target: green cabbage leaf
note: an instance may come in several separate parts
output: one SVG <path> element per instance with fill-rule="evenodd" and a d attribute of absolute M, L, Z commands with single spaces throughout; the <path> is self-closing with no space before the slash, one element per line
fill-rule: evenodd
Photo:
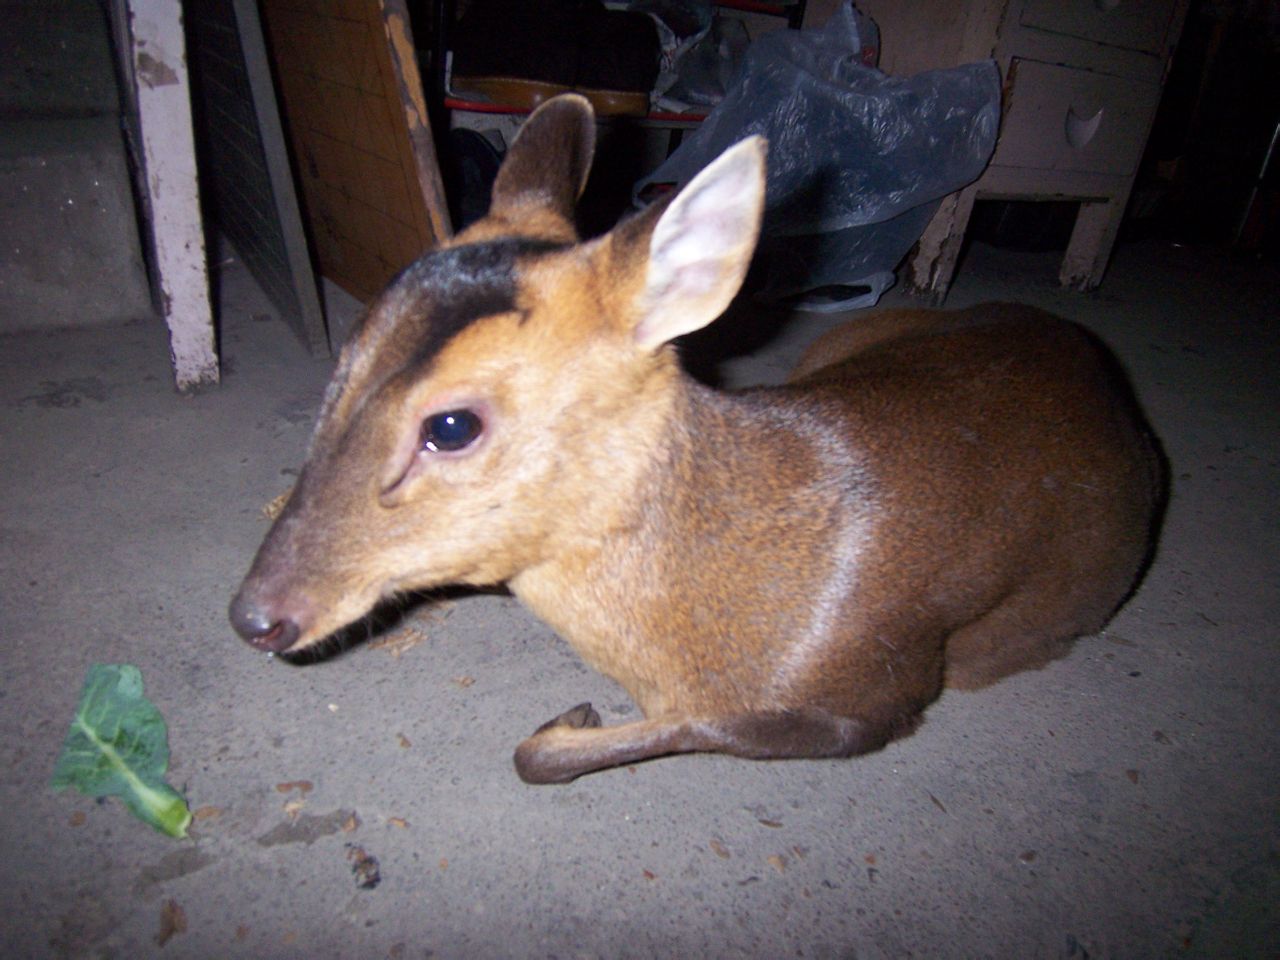
<path fill-rule="evenodd" d="M 173 837 L 184 837 L 192 817 L 184 798 L 163 780 L 168 764 L 167 728 L 159 711 L 143 694 L 143 684 L 139 668 L 129 664 L 94 664 L 89 670 L 76 711 L 52 777 L 51 785 L 56 791 L 71 786 L 92 797 L 119 796 L 133 814 L 156 829 Z"/>

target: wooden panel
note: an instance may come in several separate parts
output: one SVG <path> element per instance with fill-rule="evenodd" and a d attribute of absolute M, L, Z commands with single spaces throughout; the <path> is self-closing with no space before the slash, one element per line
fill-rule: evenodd
<path fill-rule="evenodd" d="M 898 0 L 857 0 L 857 9 L 874 20 L 880 30 L 881 44 L 880 69 L 892 76 L 909 76 L 923 71 L 955 66 L 990 57 L 996 44 L 998 26 L 1008 0 L 912 0 L 908 4 Z M 838 4 L 829 0 L 810 0 L 806 22 L 823 23 Z"/>
<path fill-rule="evenodd" d="M 256 8 L 251 0 L 188 0 L 185 7 L 195 91 L 202 179 L 213 218 L 285 321 L 314 354 L 326 355 L 329 345 L 282 134 Z"/>
<path fill-rule="evenodd" d="M 1121 175 L 1135 172 L 1159 98 L 1159 87 L 1092 71 L 1016 59 L 1012 66 L 1004 121 L 993 164 L 1047 170 L 1085 171 Z"/>
<path fill-rule="evenodd" d="M 1119 47 L 1151 53 L 1161 53 L 1173 11 L 1169 0 L 1027 0 L 1019 20 L 1023 25 Z"/>
<path fill-rule="evenodd" d="M 371 298 L 401 269 L 450 234 L 437 164 L 402 0 L 263 0 L 262 6 L 314 250 L 322 273 L 363 301 Z"/>

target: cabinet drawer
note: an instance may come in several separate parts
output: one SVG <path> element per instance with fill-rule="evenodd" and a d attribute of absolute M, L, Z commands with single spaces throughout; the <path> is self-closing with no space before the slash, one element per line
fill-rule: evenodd
<path fill-rule="evenodd" d="M 1162 53 L 1174 6 L 1171 0 L 1026 0 L 1018 20 L 1022 25 L 1126 49 L 1152 53 Z"/>
<path fill-rule="evenodd" d="M 1085 70 L 1014 58 L 1010 68 L 1005 115 L 993 165 L 1125 175 L 1136 172 L 1159 98 L 1159 86 Z"/>

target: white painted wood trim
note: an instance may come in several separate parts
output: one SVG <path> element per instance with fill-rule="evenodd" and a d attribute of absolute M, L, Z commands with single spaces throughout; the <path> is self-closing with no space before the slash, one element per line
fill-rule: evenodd
<path fill-rule="evenodd" d="M 197 175 L 187 63 L 181 6 L 173 0 L 127 0 L 131 33 L 130 57 L 138 112 L 159 307 L 169 329 L 171 358 L 176 386 L 183 392 L 218 383 L 219 375 Z"/>

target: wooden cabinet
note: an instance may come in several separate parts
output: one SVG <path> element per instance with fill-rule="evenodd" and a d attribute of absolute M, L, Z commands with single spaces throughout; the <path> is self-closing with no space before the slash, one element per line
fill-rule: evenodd
<path fill-rule="evenodd" d="M 909 263 L 908 286 L 940 303 L 949 288 L 973 205 L 976 199 L 1073 200 L 1080 204 L 1074 231 L 1060 268 L 1061 283 L 1081 290 L 1098 286 L 1104 274 L 1157 107 L 1167 67 L 1185 17 L 1188 0 L 859 0 L 857 7 L 877 21 L 882 37 L 881 68 L 900 76 L 994 56 L 1005 80 L 1001 133 L 990 165 L 979 181 L 945 199 Z M 811 4 L 810 22 L 824 15 L 816 2 Z"/>
<path fill-rule="evenodd" d="M 1163 51 L 1168 31 L 1170 16 L 1174 5 L 1166 0 L 1024 0 L 1018 21 L 1020 25 L 1063 35 L 1081 38 L 1101 44 L 1158 55 Z"/>

